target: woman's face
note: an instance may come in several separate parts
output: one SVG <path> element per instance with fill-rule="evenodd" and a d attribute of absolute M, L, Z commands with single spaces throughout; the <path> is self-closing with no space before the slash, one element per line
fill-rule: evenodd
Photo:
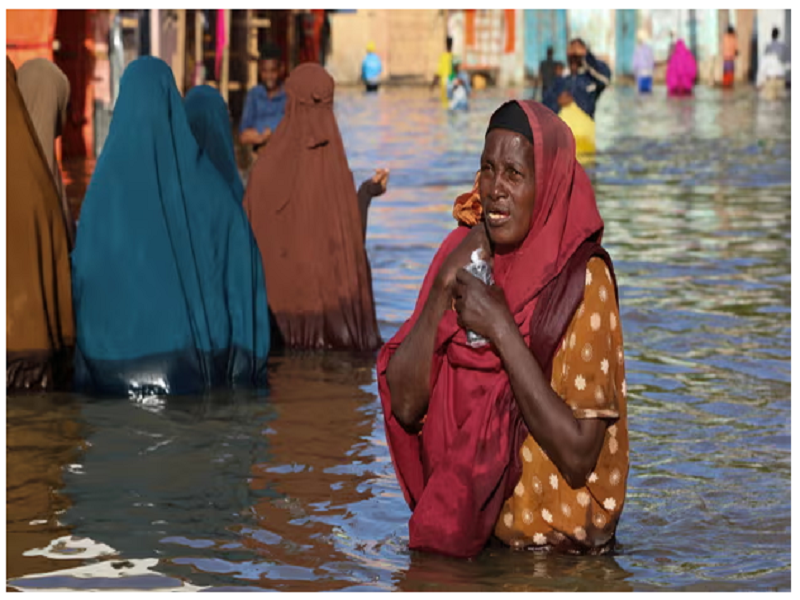
<path fill-rule="evenodd" d="M 481 162 L 479 189 L 488 234 L 494 246 L 511 248 L 520 245 L 527 235 L 531 226 L 535 195 L 535 185 L 533 151 L 533 146 L 524 136 L 508 130 L 494 128 L 486 137 Z"/>

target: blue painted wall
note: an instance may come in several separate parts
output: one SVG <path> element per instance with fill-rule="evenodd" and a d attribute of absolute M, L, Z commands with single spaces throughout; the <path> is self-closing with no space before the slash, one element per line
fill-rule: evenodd
<path fill-rule="evenodd" d="M 616 63 L 615 75 L 633 75 L 633 70 L 632 66 L 633 58 L 633 54 L 636 46 L 637 18 L 637 10 L 630 10 L 616 9 L 615 45 Z"/>
<path fill-rule="evenodd" d="M 525 9 L 524 14 L 524 59 L 526 75 L 538 75 L 540 62 L 546 58 L 546 51 L 548 46 L 552 46 L 554 50 L 554 60 L 566 62 L 567 36 L 567 13 L 566 9 L 544 10 L 533 10 Z"/>

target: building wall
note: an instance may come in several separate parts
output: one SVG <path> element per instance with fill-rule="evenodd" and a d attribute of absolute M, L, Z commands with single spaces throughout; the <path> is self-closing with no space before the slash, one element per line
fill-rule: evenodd
<path fill-rule="evenodd" d="M 595 56 L 608 63 L 613 70 L 616 60 L 616 41 L 615 37 L 616 23 L 616 9 L 569 9 L 567 13 L 568 29 L 568 39 L 581 38 L 586 42 Z"/>
<path fill-rule="evenodd" d="M 369 41 L 375 42 L 377 52 L 383 63 L 385 79 L 403 79 L 423 81 L 432 79 L 439 56 L 444 51 L 447 32 L 447 16 L 444 10 L 361 10 L 331 14 L 329 18 L 331 31 L 331 52 L 326 67 L 339 84 L 355 84 L 360 81 L 361 65 Z"/>
<path fill-rule="evenodd" d="M 447 26 L 447 16 L 444 10 L 417 9 L 413 10 L 385 10 L 388 43 L 386 64 L 387 76 L 394 79 L 430 81 L 434 76 L 440 55 L 446 48 Z"/>
<path fill-rule="evenodd" d="M 547 48 L 552 46 L 554 53 L 554 59 L 562 62 L 566 60 L 567 42 L 567 9 L 549 10 L 532 9 L 523 11 L 524 29 L 523 35 L 524 51 L 524 64 L 525 74 L 529 76 L 539 76 L 539 68 L 540 62 L 546 59 Z"/>

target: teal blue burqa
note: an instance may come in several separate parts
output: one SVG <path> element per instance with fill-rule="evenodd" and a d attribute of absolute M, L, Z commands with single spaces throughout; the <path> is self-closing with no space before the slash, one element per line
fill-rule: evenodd
<path fill-rule="evenodd" d="M 130 64 L 124 74 L 110 130 L 83 203 L 78 237 L 73 256 L 73 290 L 77 331 L 75 380 L 78 390 L 104 394 L 194 393 L 214 387 L 265 385 L 270 335 L 266 289 L 260 254 L 239 198 L 195 140 L 170 68 L 161 60 L 145 56 Z"/>
<path fill-rule="evenodd" d="M 233 151 L 234 147 L 230 119 L 227 106 L 219 91 L 207 85 L 201 85 L 192 88 L 186 95 L 184 105 L 188 120 L 196 141 L 232 189 L 237 200 L 242 201 L 244 193 L 244 187 L 238 169 Z"/>

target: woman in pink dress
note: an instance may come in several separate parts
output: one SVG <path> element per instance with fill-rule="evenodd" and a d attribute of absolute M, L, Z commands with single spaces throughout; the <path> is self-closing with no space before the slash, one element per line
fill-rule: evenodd
<path fill-rule="evenodd" d="M 697 67 L 696 62 L 691 52 L 686 46 L 683 40 L 679 39 L 675 45 L 675 49 L 668 62 L 666 76 L 668 95 L 673 96 L 678 96 L 691 95 L 697 74 Z"/>

